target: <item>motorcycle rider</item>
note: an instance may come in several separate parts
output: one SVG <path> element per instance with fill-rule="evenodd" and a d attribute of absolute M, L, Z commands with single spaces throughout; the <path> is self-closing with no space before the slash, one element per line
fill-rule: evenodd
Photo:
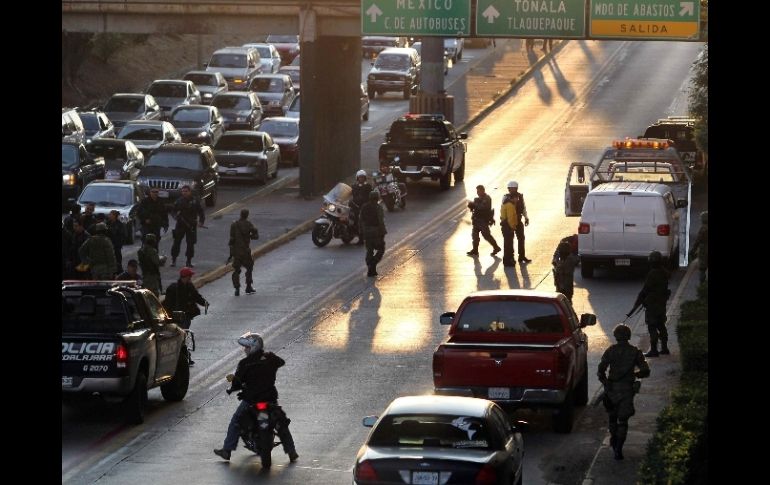
<path fill-rule="evenodd" d="M 366 171 L 362 169 L 356 172 L 356 182 L 352 188 L 352 201 L 351 205 L 352 213 L 355 214 L 357 230 L 361 228 L 359 223 L 361 207 L 368 201 L 369 194 L 373 191 L 373 187 L 367 180 L 367 176 Z M 364 244 L 364 240 L 360 230 L 359 231 L 358 241 L 357 244 L 360 245 Z"/>
<path fill-rule="evenodd" d="M 277 370 L 285 364 L 284 360 L 271 352 L 263 352 L 263 339 L 259 334 L 252 332 L 247 332 L 238 339 L 238 343 L 243 346 L 246 357 L 239 361 L 235 374 L 229 374 L 225 377 L 232 386 L 225 391 L 229 394 L 234 391 L 241 390 L 238 396 L 241 401 L 230 421 L 222 449 L 214 449 L 215 454 L 226 460 L 230 459 L 232 451 L 236 449 L 239 437 L 239 417 L 255 403 L 266 401 L 277 405 L 278 393 L 275 384 Z M 277 413 L 276 432 L 283 446 L 284 452 L 289 456 L 290 462 L 295 462 L 298 458 L 293 439 L 288 427 L 290 421 L 281 408 L 277 407 Z M 267 462 L 263 461 L 263 467 L 270 467 L 269 458 Z"/>

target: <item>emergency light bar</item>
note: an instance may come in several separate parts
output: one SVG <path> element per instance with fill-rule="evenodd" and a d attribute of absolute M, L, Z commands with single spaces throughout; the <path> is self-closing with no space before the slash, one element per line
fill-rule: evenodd
<path fill-rule="evenodd" d="M 635 139 L 627 138 L 624 140 L 614 140 L 612 144 L 613 148 L 631 149 L 640 148 L 665 149 L 675 146 L 673 140 L 653 138 L 643 138 Z"/>
<path fill-rule="evenodd" d="M 140 288 L 136 280 L 62 280 L 62 286 L 68 286 L 72 287 L 81 286 L 92 286 L 109 287 L 122 286 L 134 288 Z"/>

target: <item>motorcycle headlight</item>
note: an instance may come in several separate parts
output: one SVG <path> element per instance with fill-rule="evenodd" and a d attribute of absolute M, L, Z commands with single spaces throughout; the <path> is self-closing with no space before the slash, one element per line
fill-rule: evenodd
<path fill-rule="evenodd" d="M 74 174 L 65 174 L 67 175 L 63 175 L 62 184 L 65 185 L 72 186 L 70 185 L 75 185 L 75 182 L 76 178 Z"/>
<path fill-rule="evenodd" d="M 328 210 L 332 212 L 334 212 L 336 210 L 336 206 L 333 204 L 328 204 L 327 207 Z"/>

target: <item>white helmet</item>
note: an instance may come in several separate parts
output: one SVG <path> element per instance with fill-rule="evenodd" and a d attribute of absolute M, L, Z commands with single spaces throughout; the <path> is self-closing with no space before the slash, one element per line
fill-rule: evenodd
<path fill-rule="evenodd" d="M 507 185 L 508 188 L 518 188 L 518 183 L 515 181 L 509 181 Z"/>
<path fill-rule="evenodd" d="M 251 332 L 247 332 L 238 339 L 238 343 L 245 348 L 246 355 L 250 355 L 260 351 L 263 349 L 263 340 L 261 336 L 257 333 Z"/>
<path fill-rule="evenodd" d="M 367 177 L 367 174 L 365 170 L 362 169 L 356 172 L 356 178 L 363 176 L 363 177 Z"/>

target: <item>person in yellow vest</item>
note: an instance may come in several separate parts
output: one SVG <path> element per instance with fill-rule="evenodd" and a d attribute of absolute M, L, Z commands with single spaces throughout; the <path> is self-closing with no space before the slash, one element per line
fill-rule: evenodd
<path fill-rule="evenodd" d="M 503 266 L 514 267 L 515 263 L 513 245 L 514 232 L 518 222 L 518 218 L 516 210 L 516 205 L 510 194 L 506 194 L 503 198 L 500 214 L 500 225 L 503 237 Z M 508 187 L 515 186 L 516 182 L 510 180 Z"/>

